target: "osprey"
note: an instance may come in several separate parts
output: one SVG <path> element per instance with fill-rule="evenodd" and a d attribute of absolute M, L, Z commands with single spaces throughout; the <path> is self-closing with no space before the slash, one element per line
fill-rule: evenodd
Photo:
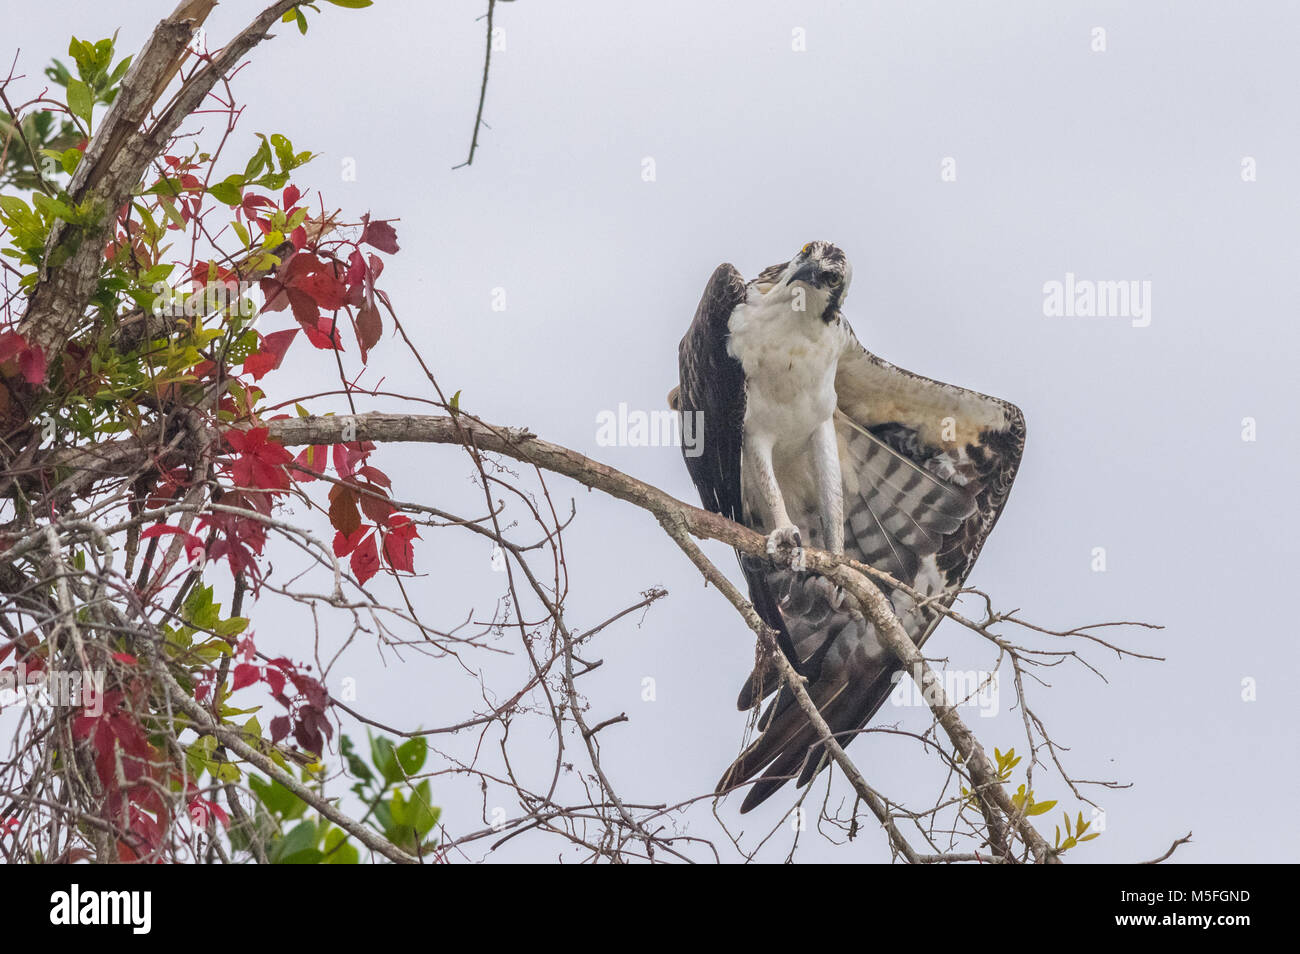
<path fill-rule="evenodd" d="M 739 554 L 752 603 L 763 620 L 777 632 L 780 649 L 807 680 L 808 693 L 843 746 L 861 731 L 891 693 L 901 668 L 859 610 L 827 579 L 805 572 L 804 542 L 882 569 L 928 598 L 921 606 L 897 588 L 885 591 L 914 643 L 922 645 L 942 617 L 933 604 L 950 605 L 1004 505 L 1021 457 L 1025 432 L 1022 414 L 1010 403 L 896 368 L 862 348 L 841 311 L 852 273 L 844 252 L 827 242 L 810 242 L 792 260 L 767 268 L 748 284 L 730 263 L 715 269 L 679 350 L 680 384 L 669 397 L 673 408 L 703 424 L 702 452 L 684 459 L 705 508 L 766 534 L 768 561 Z M 720 795 L 761 775 L 741 805 L 746 813 L 794 777 L 805 786 L 825 764 L 821 743 L 788 689 L 782 687 L 758 721 L 760 734 L 726 771 L 716 790 Z M 776 690 L 780 680 L 771 664 L 757 666 L 740 691 L 738 708 L 751 709 Z"/>

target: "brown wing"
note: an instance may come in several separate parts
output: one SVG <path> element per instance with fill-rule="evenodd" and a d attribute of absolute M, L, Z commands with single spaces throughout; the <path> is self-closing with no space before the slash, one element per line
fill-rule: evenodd
<path fill-rule="evenodd" d="M 845 494 L 846 553 L 887 572 L 927 596 L 949 592 L 942 605 L 951 603 L 1004 505 L 1021 458 L 1025 432 L 1023 415 L 1007 402 L 898 369 L 866 351 L 854 337 L 841 358 L 836 380 L 839 410 L 837 421 Z M 808 692 L 843 745 L 848 743 L 883 705 L 897 680 L 900 667 L 879 640 L 872 626 L 856 610 L 832 608 L 823 589 L 806 574 L 770 569 L 764 575 L 765 588 L 773 594 L 794 653 L 786 652 L 808 681 Z M 815 733 L 787 690 L 781 691 L 760 720 L 761 735 L 734 763 L 718 786 L 723 791 L 764 773 L 747 795 L 741 812 L 755 807 L 796 774 L 802 786 L 821 768 L 822 754 Z M 912 640 L 922 645 L 942 617 L 933 608 L 919 609 L 901 590 L 886 591 Z M 754 705 L 777 685 L 774 672 L 755 672 L 740 695 L 741 709 Z"/>

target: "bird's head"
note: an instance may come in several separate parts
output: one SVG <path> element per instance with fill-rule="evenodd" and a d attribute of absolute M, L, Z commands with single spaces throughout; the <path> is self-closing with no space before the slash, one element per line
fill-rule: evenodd
<path fill-rule="evenodd" d="M 758 278 L 759 290 L 765 294 L 776 293 L 803 302 L 804 310 L 829 322 L 837 317 L 852 279 L 852 269 L 844 252 L 833 244 L 823 241 L 814 241 L 805 245 L 795 257 L 783 264 L 771 266 L 763 271 Z M 802 294 L 796 293 L 802 286 Z"/>

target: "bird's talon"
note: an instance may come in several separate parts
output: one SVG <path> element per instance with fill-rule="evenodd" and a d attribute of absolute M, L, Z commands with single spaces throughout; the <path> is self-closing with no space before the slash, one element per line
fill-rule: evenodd
<path fill-rule="evenodd" d="M 801 572 L 806 568 L 806 557 L 803 550 L 801 536 L 797 526 L 780 527 L 768 534 L 766 549 L 768 554 L 774 561 L 787 565 L 792 569 Z"/>
<path fill-rule="evenodd" d="M 811 587 L 828 603 L 832 610 L 839 610 L 844 606 L 847 595 L 843 588 L 824 577 L 816 576 L 810 582 Z"/>

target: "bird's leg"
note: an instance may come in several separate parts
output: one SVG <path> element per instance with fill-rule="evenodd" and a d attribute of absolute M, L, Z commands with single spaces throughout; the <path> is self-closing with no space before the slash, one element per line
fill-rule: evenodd
<path fill-rule="evenodd" d="M 812 463 L 824 546 L 833 554 L 842 555 L 845 547 L 843 484 L 838 440 L 833 415 L 820 425 L 811 438 Z M 845 595 L 842 589 L 823 576 L 809 581 L 835 610 L 843 604 Z"/>
<path fill-rule="evenodd" d="M 763 441 L 747 439 L 744 448 L 744 457 L 751 479 L 752 489 L 757 492 L 769 524 L 774 527 L 767 535 L 767 552 L 770 557 L 787 564 L 793 570 L 802 572 L 806 567 L 800 532 L 788 515 L 784 500 L 775 476 L 771 444 Z"/>
<path fill-rule="evenodd" d="M 843 485 L 838 441 L 833 416 L 821 424 L 812 437 L 812 451 L 815 483 L 817 490 L 824 545 L 828 550 L 837 555 L 843 554 L 845 544 Z"/>

